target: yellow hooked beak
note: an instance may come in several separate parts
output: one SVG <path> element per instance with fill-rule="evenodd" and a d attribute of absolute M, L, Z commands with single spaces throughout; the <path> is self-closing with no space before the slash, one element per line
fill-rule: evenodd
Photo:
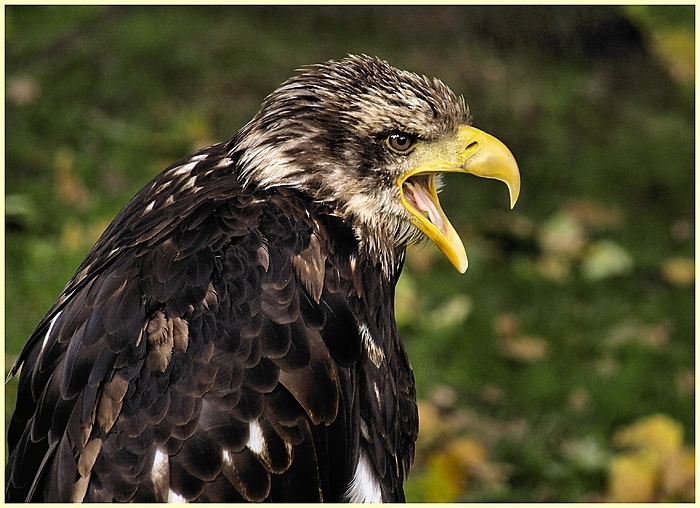
<path fill-rule="evenodd" d="M 417 166 L 397 180 L 402 203 L 411 214 L 411 222 L 432 240 L 460 273 L 464 273 L 468 266 L 468 260 L 463 243 L 441 208 L 437 194 L 435 179 L 436 173 L 453 172 L 463 172 L 486 178 L 496 179 L 505 182 L 509 190 L 511 209 L 516 204 L 520 191 L 520 173 L 516 162 L 511 152 L 501 141 L 486 133 L 470 126 L 460 126 L 455 137 L 417 147 L 414 153 L 419 159 Z"/>

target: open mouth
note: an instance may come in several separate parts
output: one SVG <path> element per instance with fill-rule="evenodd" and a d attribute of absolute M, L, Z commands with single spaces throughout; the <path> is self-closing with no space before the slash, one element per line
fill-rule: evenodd
<path fill-rule="evenodd" d="M 408 210 L 419 214 L 429 221 L 434 227 L 444 235 L 448 233 L 446 222 L 443 218 L 444 214 L 440 212 L 436 188 L 436 174 L 419 174 L 409 177 L 402 183 L 403 195 L 406 202 L 414 210 Z"/>
<path fill-rule="evenodd" d="M 401 202 L 410 215 L 409 221 L 431 240 L 460 272 L 464 273 L 468 266 L 467 255 L 462 241 L 442 209 L 437 194 L 436 175 L 448 172 L 466 173 L 481 177 L 497 179 L 506 183 L 509 190 L 511 209 L 514 205 L 520 192 L 520 175 L 514 157 L 505 145 L 494 137 L 470 126 L 459 126 L 456 136 L 427 144 L 411 156 L 417 161 L 415 166 L 396 180 Z"/>
<path fill-rule="evenodd" d="M 459 237 L 443 211 L 438 198 L 436 181 L 437 171 L 419 171 L 398 181 L 402 203 L 411 215 L 410 222 L 434 242 L 462 274 L 466 269 L 468 263 L 464 247 Z"/>

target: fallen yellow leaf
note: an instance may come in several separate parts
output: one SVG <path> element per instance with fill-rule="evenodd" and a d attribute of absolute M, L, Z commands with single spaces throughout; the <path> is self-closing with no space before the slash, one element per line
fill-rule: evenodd
<path fill-rule="evenodd" d="M 611 502 L 656 502 L 695 501 L 695 461 L 694 450 L 683 446 L 683 426 L 666 415 L 658 414 L 641 419 L 636 423 L 618 431 L 614 437 L 615 445 L 632 449 L 616 457 L 611 461 L 608 492 Z"/>
<path fill-rule="evenodd" d="M 448 451 L 440 453 L 436 453 L 429 458 L 425 480 L 426 492 L 426 502 L 441 503 L 453 502 L 457 500 L 463 488 L 463 484 L 466 479 L 466 473 L 462 465 L 459 457 L 453 453 Z"/>
<path fill-rule="evenodd" d="M 542 360 L 546 358 L 548 351 L 548 343 L 543 338 L 522 335 L 515 338 L 508 338 L 499 340 L 499 346 L 500 350 L 503 355 L 516 360 L 520 360 L 526 362 L 532 362 Z"/>
<path fill-rule="evenodd" d="M 688 450 L 682 450 L 667 457 L 664 462 L 661 480 L 665 499 L 661 501 L 672 501 L 693 502 L 695 499 L 695 458 L 694 451 Z"/>
<path fill-rule="evenodd" d="M 464 468 L 469 468 L 482 463 L 487 460 L 486 452 L 483 445 L 474 439 L 468 438 L 461 438 L 452 442 L 450 446 L 450 452 L 456 456 Z"/>
<path fill-rule="evenodd" d="M 559 213 L 548 220 L 542 227 L 540 231 L 538 240 L 542 250 L 547 253 L 561 255 L 565 257 L 574 258 L 578 257 L 585 246 L 587 242 L 584 229 L 577 221 L 563 213 Z"/>
<path fill-rule="evenodd" d="M 634 424 L 619 431 L 615 436 L 615 444 L 622 447 L 635 447 L 652 451 L 661 455 L 665 455 L 679 451 L 683 444 L 683 429 L 681 425 L 666 415 L 661 414 L 657 414 L 645 418 Z"/>
<path fill-rule="evenodd" d="M 693 284 L 695 280 L 694 264 L 694 260 L 689 258 L 676 257 L 668 260 L 662 265 L 662 275 L 665 280 L 670 283 L 677 286 L 689 286 Z"/>
<path fill-rule="evenodd" d="M 610 240 L 601 240 L 591 245 L 586 251 L 581 268 L 583 276 L 587 279 L 592 280 L 600 280 L 629 273 L 633 269 L 634 261 L 630 254 L 617 243 Z"/>
<path fill-rule="evenodd" d="M 635 502 L 640 503 L 654 501 L 658 474 L 658 461 L 650 454 L 629 453 L 613 458 L 610 469 L 609 486 L 608 491 L 611 502 L 631 503 Z"/>
<path fill-rule="evenodd" d="M 430 445 L 433 441 L 440 433 L 442 428 L 440 416 L 436 407 L 431 402 L 424 400 L 418 400 L 418 413 L 420 429 L 419 438 L 419 446 L 425 448 Z"/>

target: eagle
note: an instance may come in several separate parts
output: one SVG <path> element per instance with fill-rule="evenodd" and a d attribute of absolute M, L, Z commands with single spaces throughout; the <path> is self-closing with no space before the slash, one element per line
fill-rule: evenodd
<path fill-rule="evenodd" d="M 109 225 L 28 340 L 8 376 L 19 374 L 17 404 L 7 432 L 6 501 L 99 502 L 271 501 L 276 502 L 404 502 L 403 484 L 414 457 L 418 418 L 413 372 L 394 319 L 394 293 L 409 244 L 431 239 L 460 273 L 467 269 L 466 249 L 437 200 L 443 172 L 467 173 L 507 183 L 512 208 L 520 192 L 520 174 L 513 155 L 500 140 L 473 127 L 466 103 L 439 80 L 396 69 L 379 58 L 354 55 L 303 68 L 266 98 L 259 112 L 231 140 L 201 149 L 169 166 L 143 187 Z"/>

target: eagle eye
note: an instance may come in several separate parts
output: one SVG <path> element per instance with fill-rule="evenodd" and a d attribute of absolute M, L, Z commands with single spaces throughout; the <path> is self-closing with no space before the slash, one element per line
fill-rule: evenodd
<path fill-rule="evenodd" d="M 409 152 L 414 145 L 415 141 L 413 136 L 405 132 L 394 132 L 387 137 L 386 142 L 387 146 L 393 151 L 400 154 L 405 154 Z"/>

